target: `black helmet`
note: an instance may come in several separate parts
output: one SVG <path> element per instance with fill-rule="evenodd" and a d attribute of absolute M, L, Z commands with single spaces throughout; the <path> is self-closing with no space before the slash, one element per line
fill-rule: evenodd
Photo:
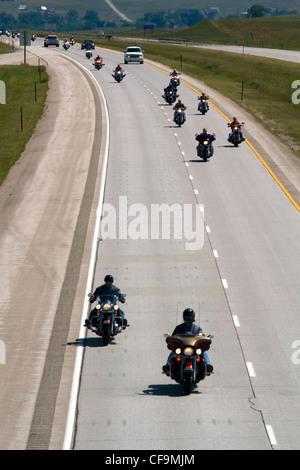
<path fill-rule="evenodd" d="M 183 320 L 186 321 L 192 322 L 195 321 L 195 313 L 193 309 L 189 308 L 188 308 L 183 311 Z"/>
<path fill-rule="evenodd" d="M 113 276 L 111 275 L 106 275 L 104 279 L 105 282 L 113 282 L 114 280 Z"/>

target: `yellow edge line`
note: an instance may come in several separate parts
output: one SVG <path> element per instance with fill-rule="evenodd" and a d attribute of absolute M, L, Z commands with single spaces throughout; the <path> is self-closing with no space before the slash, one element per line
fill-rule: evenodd
<path fill-rule="evenodd" d="M 245 139 L 245 141 L 261 162 L 282 190 L 297 210 L 300 212 L 300 207 L 292 197 L 290 194 L 276 176 L 261 156 L 255 149 L 252 144 L 247 140 L 249 139 Z M 223 116 L 228 122 L 231 122 L 227 116 L 212 103 L 209 101 L 210 105 L 211 105 L 215 108 L 217 112 Z M 201 94 L 197 90 L 188 84 L 183 81 L 180 82 L 182 83 L 198 94 Z M 168 74 L 169 73 L 151 64 L 148 63 L 146 64 L 161 71 L 164 73 Z"/>

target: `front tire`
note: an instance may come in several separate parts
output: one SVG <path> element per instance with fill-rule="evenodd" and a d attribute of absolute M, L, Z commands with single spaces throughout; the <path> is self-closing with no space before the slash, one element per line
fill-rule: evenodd
<path fill-rule="evenodd" d="M 184 389 L 184 394 L 189 396 L 192 390 L 192 379 L 190 374 L 185 374 L 184 377 L 183 385 Z"/>
<path fill-rule="evenodd" d="M 105 325 L 103 328 L 103 343 L 106 347 L 109 343 L 110 335 L 110 325 Z"/>

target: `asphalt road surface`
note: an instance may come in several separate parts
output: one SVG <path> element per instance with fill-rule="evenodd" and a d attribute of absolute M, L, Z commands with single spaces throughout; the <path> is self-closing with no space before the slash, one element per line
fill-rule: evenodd
<path fill-rule="evenodd" d="M 128 295 L 124 310 L 130 326 L 108 346 L 103 346 L 102 339 L 88 332 L 85 345 L 74 437 L 70 446 L 75 449 L 128 450 L 300 449 L 300 326 L 299 311 L 300 297 L 299 276 L 300 272 L 299 165 L 289 152 L 237 107 L 212 90 L 204 89 L 211 97 L 210 111 L 204 117 L 197 110 L 197 97 L 203 85 L 183 75 L 179 91 L 181 99 L 187 107 L 187 121 L 181 129 L 174 124 L 172 107 L 165 103 L 160 94 L 167 84 L 169 70 L 147 61 L 144 65 L 127 64 L 125 80 L 118 85 L 111 76 L 112 69 L 124 60 L 117 53 L 102 51 L 105 67 L 97 72 L 77 44 L 64 54 L 82 64 L 99 83 L 105 97 L 109 119 L 109 142 L 107 171 L 103 203 L 112 215 L 100 232 L 93 286 L 101 284 L 106 273 L 114 274 L 116 284 Z M 51 344 L 56 344 L 49 331 L 57 326 L 53 287 L 48 295 L 55 307 L 46 324 L 41 324 L 45 335 L 33 329 L 33 338 L 28 338 L 27 349 L 36 363 L 32 373 L 36 385 L 44 371 L 40 385 L 21 395 L 24 418 L 18 425 L 18 432 L 25 431 L 27 448 L 38 448 L 40 434 L 45 442 L 39 445 L 59 448 L 70 389 L 74 352 L 85 338 L 76 336 L 80 321 L 80 308 L 84 302 L 84 281 L 88 271 L 89 250 L 79 258 L 85 262 L 76 305 L 69 320 L 71 327 L 64 344 L 65 354 L 61 371 L 55 371 L 58 382 L 50 400 L 53 416 L 45 418 L 49 429 L 42 428 L 50 369 L 42 368 L 50 359 Z M 190 396 L 184 396 L 181 387 L 160 372 L 169 354 L 162 334 L 171 332 L 182 319 L 182 311 L 187 307 L 195 308 L 197 321 L 206 333 L 214 333 L 214 339 L 209 354 L 215 373 L 199 384 Z M 93 105 L 96 89 L 86 74 L 84 87 L 69 86 L 65 89 L 85 112 L 89 118 L 84 129 L 91 134 L 88 148 L 80 117 L 68 122 L 68 131 L 79 140 L 74 147 L 75 154 L 87 151 L 80 165 L 88 164 L 96 136 L 103 135 L 95 123 L 100 123 L 99 104 Z M 215 155 L 205 164 L 197 157 L 195 135 L 204 127 L 216 134 Z M 246 142 L 236 149 L 227 142 L 227 122 L 234 114 L 245 123 Z M 163 203 L 183 219 L 174 225 L 153 216 L 155 208 Z M 91 227 L 96 217 L 95 206 L 100 183 L 98 179 L 92 183 L 94 199 L 87 210 Z M 79 69 L 69 62 L 58 58 L 57 51 L 47 51 L 47 60 L 62 63 L 76 75 Z M 64 209 L 59 190 L 64 187 L 62 177 L 56 189 L 59 196 L 54 202 Z M 20 438 L 12 443 L 7 440 L 3 447 L 23 447 Z M 84 237 L 84 246 L 91 244 L 92 227 Z M 76 248 L 67 250 L 71 260 L 78 256 Z M 73 215 L 78 228 L 88 222 Z M 33 343 L 43 354 L 37 358 L 32 350 Z M 79 181 L 80 170 L 75 173 L 74 188 Z M 75 225 L 70 224 L 68 232 L 71 240 Z M 59 277 L 56 288 L 58 293 L 64 277 Z M 6 328 L 8 324 L 7 312 L 2 315 Z M 82 194 L 78 194 L 76 199 L 78 211 Z M 58 238 L 63 245 L 64 237 L 58 232 Z M 15 344 L 8 334 L 5 341 Z M 7 395 L 6 403 L 14 403 Z M 61 224 L 67 230 L 65 218 Z M 265 146 L 260 136 L 265 136 Z"/>

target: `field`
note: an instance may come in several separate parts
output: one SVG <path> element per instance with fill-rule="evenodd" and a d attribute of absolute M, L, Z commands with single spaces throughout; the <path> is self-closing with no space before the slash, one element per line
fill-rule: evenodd
<path fill-rule="evenodd" d="M 6 104 L 0 104 L 0 137 L 1 145 L 0 168 L 0 184 L 2 183 L 11 168 L 18 160 L 33 132 L 36 125 L 43 113 L 44 105 L 48 88 L 48 78 L 46 73 L 43 68 L 40 75 L 37 67 L 33 67 L 25 65 L 19 66 L 0 66 L 0 80 L 4 81 L 6 89 Z M 21 107 L 22 111 L 23 122 L 21 122 Z"/>

